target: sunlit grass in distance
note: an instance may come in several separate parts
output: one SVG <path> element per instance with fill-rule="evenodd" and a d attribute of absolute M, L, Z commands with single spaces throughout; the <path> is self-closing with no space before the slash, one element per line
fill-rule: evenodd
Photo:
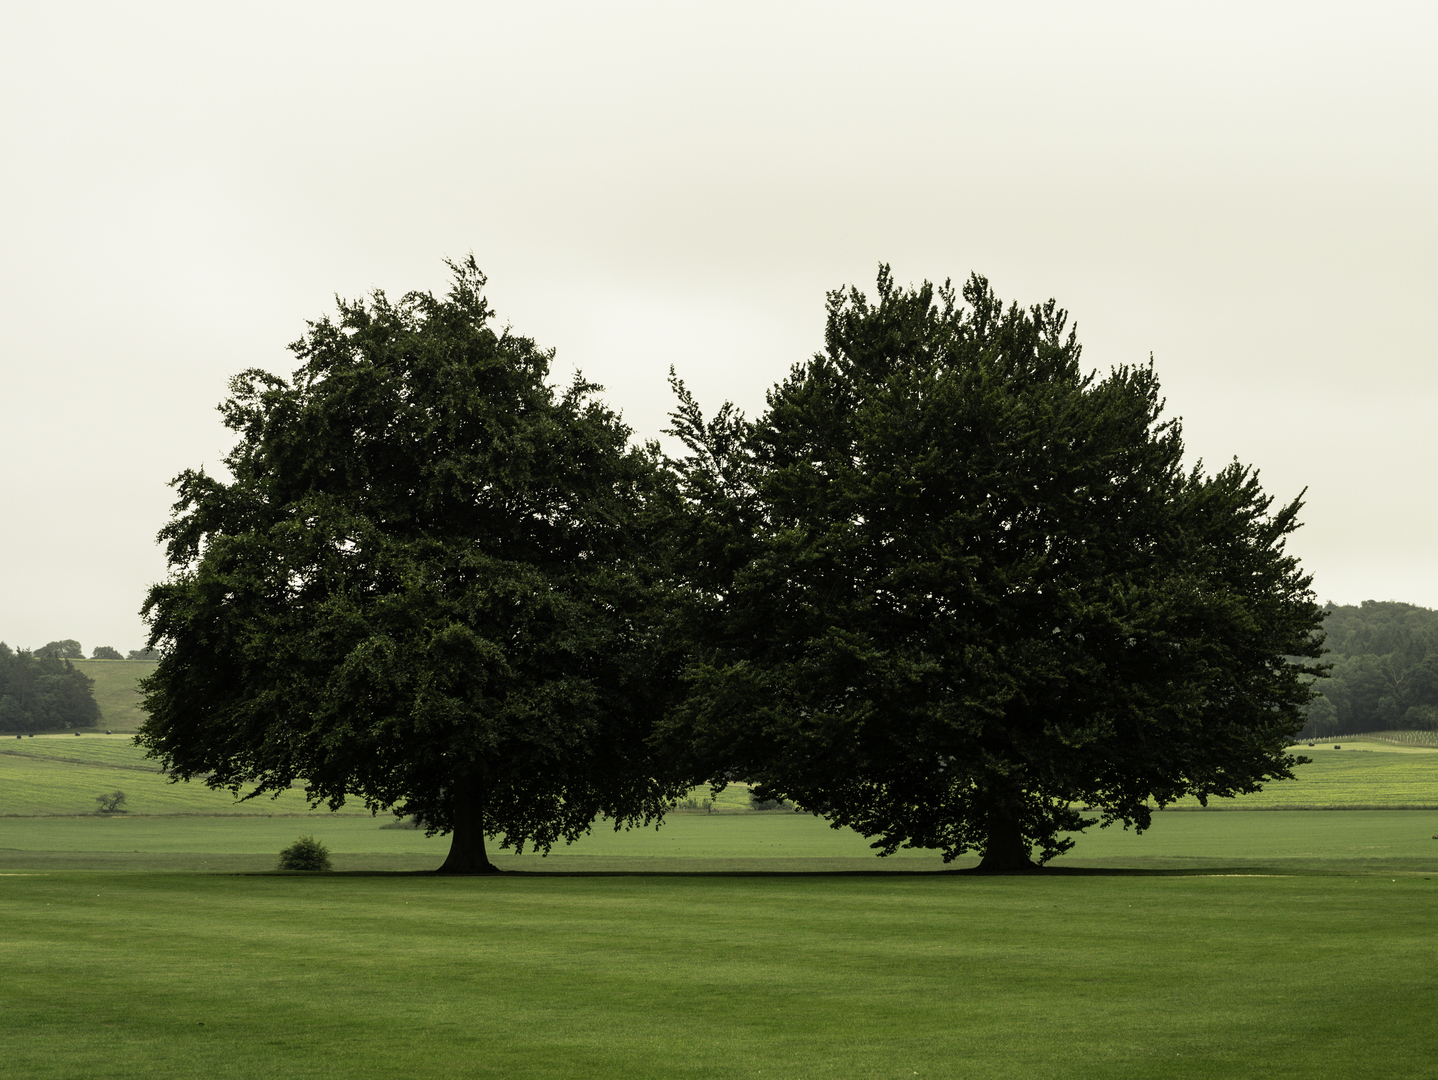
<path fill-rule="evenodd" d="M 138 729 L 147 716 L 139 706 L 140 697 L 137 685 L 139 680 L 153 671 L 156 665 L 154 661 L 118 661 L 83 660 L 71 662 L 83 673 L 94 680 L 93 693 L 102 717 L 99 728 L 122 732 L 132 732 Z"/>
<path fill-rule="evenodd" d="M 294 789 L 274 801 L 268 797 L 238 803 L 226 792 L 212 791 L 199 782 L 172 784 L 129 738 L 86 735 L 0 739 L 0 815 L 93 814 L 96 794 L 117 789 L 126 791 L 129 814 L 308 814 L 302 790 Z M 1272 783 L 1262 792 L 1229 800 L 1210 800 L 1215 809 L 1264 809 L 1314 807 L 1438 807 L 1438 751 L 1362 737 L 1341 742 L 1343 750 L 1334 750 L 1332 742 L 1296 748 L 1315 760 L 1297 769 L 1297 780 Z M 748 788 L 733 784 L 719 797 L 718 808 L 729 812 L 748 806 Z M 706 786 L 690 793 L 696 807 L 711 797 Z M 346 813 L 365 813 L 359 804 L 348 804 Z M 1191 798 L 1176 805 L 1181 808 L 1197 806 Z"/>

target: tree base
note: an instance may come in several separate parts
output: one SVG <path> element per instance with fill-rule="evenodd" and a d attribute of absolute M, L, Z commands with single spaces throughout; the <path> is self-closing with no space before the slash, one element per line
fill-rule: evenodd
<path fill-rule="evenodd" d="M 434 872 L 438 874 L 453 875 L 482 875 L 499 874 L 504 872 L 487 860 L 480 862 L 461 862 L 457 863 L 453 860 L 447 859 L 445 863 Z"/>
<path fill-rule="evenodd" d="M 1042 869 L 1031 860 L 1031 846 L 1024 837 L 1017 814 L 1009 810 L 1007 806 L 1000 804 L 990 808 L 988 819 L 988 833 L 983 856 L 975 872 L 986 874 L 1010 874 L 1033 873 Z"/>
<path fill-rule="evenodd" d="M 502 872 L 487 859 L 483 808 L 478 793 L 483 788 L 477 782 L 459 786 L 454 797 L 452 816 L 451 848 L 445 861 L 436 873 L 450 875 L 488 875 Z"/>
<path fill-rule="evenodd" d="M 972 869 L 971 873 L 986 874 L 1024 874 L 1039 873 L 1043 871 L 1043 867 L 1035 863 L 1025 855 L 1020 857 L 996 857 L 987 853 L 978 866 Z"/>

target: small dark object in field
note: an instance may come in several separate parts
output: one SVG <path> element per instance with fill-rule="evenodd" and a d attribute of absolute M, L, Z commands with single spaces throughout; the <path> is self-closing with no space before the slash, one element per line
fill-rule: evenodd
<path fill-rule="evenodd" d="M 1335 750 L 1339 750 L 1341 749 L 1341 745 L 1335 743 L 1334 748 Z"/>
<path fill-rule="evenodd" d="M 73 734 L 77 737 L 78 737 L 82 734 L 78 731 L 77 731 Z"/>
<path fill-rule="evenodd" d="M 331 871 L 331 865 L 328 851 L 324 844 L 310 836 L 304 834 L 293 844 L 281 852 L 278 869 L 283 870 L 316 871 Z"/>
<path fill-rule="evenodd" d="M 111 730 L 110 729 L 106 729 L 105 734 L 109 735 L 112 734 Z"/>
<path fill-rule="evenodd" d="M 126 811 L 120 810 L 121 806 L 126 800 L 126 794 L 122 791 L 117 790 L 111 793 L 96 796 L 96 801 L 100 804 L 98 812 L 107 814 Z"/>

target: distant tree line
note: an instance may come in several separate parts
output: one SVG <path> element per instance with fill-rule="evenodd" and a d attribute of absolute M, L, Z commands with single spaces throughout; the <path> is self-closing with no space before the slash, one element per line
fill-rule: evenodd
<path fill-rule="evenodd" d="M 93 696 L 93 681 L 74 667 L 69 658 L 21 649 L 16 651 L 0 641 L 0 729 L 14 732 L 62 729 L 96 725 L 100 719 L 100 712 Z"/>
<path fill-rule="evenodd" d="M 77 660 L 84 659 L 84 652 L 80 642 L 74 639 L 56 640 L 32 651 L 35 657 L 68 660 Z M 158 660 L 158 653 L 153 649 L 147 648 L 129 651 L 127 657 L 111 646 L 103 645 L 93 648 L 90 658 L 100 660 Z"/>
<path fill-rule="evenodd" d="M 1327 655 L 1323 658 L 1333 666 L 1330 678 L 1316 684 L 1321 694 L 1308 704 L 1308 721 L 1300 734 L 1314 738 L 1383 730 L 1438 730 L 1438 611 L 1402 602 L 1365 601 L 1360 605 L 1326 605 L 1325 627 Z"/>

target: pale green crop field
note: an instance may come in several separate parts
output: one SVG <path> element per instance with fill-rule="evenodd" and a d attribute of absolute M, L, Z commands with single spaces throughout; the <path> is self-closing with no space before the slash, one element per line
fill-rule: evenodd
<path fill-rule="evenodd" d="M 130 814 L 309 814 L 303 792 L 295 789 L 272 801 L 269 797 L 237 803 L 227 792 L 213 792 L 199 783 L 170 784 L 127 736 L 69 735 L 0 740 L 0 816 L 93 814 L 97 794 L 118 789 L 127 793 L 125 808 Z M 1271 784 L 1265 791 L 1231 800 L 1211 800 L 1213 809 L 1379 808 L 1438 808 L 1438 750 L 1359 739 L 1342 743 L 1343 750 L 1333 750 L 1331 743 L 1297 749 L 1315 760 L 1298 768 L 1296 780 Z M 748 788 L 736 783 L 720 794 L 718 805 L 722 810 L 741 810 L 748 806 Z M 697 804 L 710 797 L 708 788 L 691 793 Z M 1177 808 L 1197 808 L 1196 799 L 1176 803 Z M 363 813 L 362 807 L 346 806 L 345 813 Z"/>
<path fill-rule="evenodd" d="M 121 732 L 135 732 L 147 717 L 139 706 L 140 696 L 137 687 L 138 680 L 154 672 L 156 661 L 129 661 L 79 660 L 71 663 L 94 681 L 93 693 L 102 717 L 100 728 Z"/>
<path fill-rule="evenodd" d="M 0 741 L 0 816 L 91 814 L 97 810 L 96 795 L 120 789 L 128 796 L 123 808 L 130 814 L 304 814 L 309 811 L 302 791 L 292 790 L 273 800 L 268 797 L 238 803 L 227 791 L 212 791 L 199 782 L 172 784 L 127 736 L 44 736 Z"/>
<path fill-rule="evenodd" d="M 1210 800 L 1211 806 L 1252 809 L 1315 807 L 1438 807 L 1438 749 L 1418 746 L 1405 746 L 1361 737 L 1340 742 L 1342 749 L 1334 749 L 1334 743 L 1295 747 L 1295 752 L 1313 759 L 1311 763 L 1295 768 L 1295 780 L 1272 783 L 1260 792 L 1228 800 Z M 1198 806 L 1195 799 L 1184 799 L 1175 806 Z"/>

